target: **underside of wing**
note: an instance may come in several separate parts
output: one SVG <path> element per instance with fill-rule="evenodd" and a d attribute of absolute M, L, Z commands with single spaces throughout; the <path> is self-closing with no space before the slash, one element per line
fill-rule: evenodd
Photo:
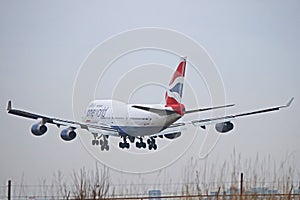
<path fill-rule="evenodd" d="M 280 106 L 273 107 L 269 108 L 252 111 L 238 114 L 224 116 L 222 117 L 218 117 L 203 119 L 197 120 L 193 120 L 187 123 L 193 124 L 195 126 L 199 126 L 205 129 L 205 126 L 211 124 L 216 124 L 216 128 L 218 132 L 223 132 L 221 133 L 227 132 L 233 129 L 233 124 L 230 122 L 236 118 L 241 117 L 253 115 L 270 112 L 280 110 L 280 109 L 289 107 L 292 103 L 294 99 L 295 98 L 291 98 L 287 104 Z"/>
<path fill-rule="evenodd" d="M 12 108 L 12 103 L 10 100 L 8 103 L 7 110 L 9 114 L 11 114 L 27 118 L 34 119 L 44 119 L 44 121 L 48 123 L 52 123 L 52 121 L 50 117 L 48 117 L 38 114 L 33 113 L 26 111 L 15 109 Z"/>
<path fill-rule="evenodd" d="M 102 130 L 108 132 L 117 132 L 117 130 L 113 128 L 108 125 L 102 124 L 95 124 L 83 123 L 70 120 L 67 120 L 56 118 L 51 117 L 30 112 L 12 108 L 12 103 L 10 100 L 8 103 L 7 110 L 9 114 L 11 114 L 31 119 L 40 120 L 39 125 L 43 125 L 47 123 L 53 124 L 59 127 L 61 126 L 65 126 L 73 130 L 79 128 L 87 130 L 91 132 L 95 132 L 100 133 Z"/>
<path fill-rule="evenodd" d="M 181 132 L 185 129 L 182 127 L 186 124 L 183 123 L 175 123 L 166 129 L 156 134 L 151 135 L 151 137 L 156 136 L 163 138 L 164 137 L 168 139 L 174 139 L 180 136 L 181 136 Z"/>
<path fill-rule="evenodd" d="M 217 106 L 213 107 L 203 108 L 195 109 L 186 111 L 185 114 L 195 113 L 196 112 L 200 112 L 212 110 L 217 109 L 231 107 L 235 105 L 236 104 L 229 104 L 227 105 Z"/>

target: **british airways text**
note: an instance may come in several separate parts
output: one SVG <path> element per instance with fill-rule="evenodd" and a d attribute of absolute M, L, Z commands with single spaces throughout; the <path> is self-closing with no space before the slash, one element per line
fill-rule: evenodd
<path fill-rule="evenodd" d="M 98 104 L 97 108 L 89 108 L 87 111 L 86 116 L 89 118 L 104 118 L 106 114 L 108 109 L 109 109 L 109 107 L 100 105 L 100 107 Z"/>

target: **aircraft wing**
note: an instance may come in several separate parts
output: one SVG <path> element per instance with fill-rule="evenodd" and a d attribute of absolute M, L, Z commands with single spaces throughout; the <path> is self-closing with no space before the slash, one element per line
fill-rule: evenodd
<path fill-rule="evenodd" d="M 224 116 L 225 117 L 217 117 L 204 119 L 198 120 L 193 120 L 185 124 L 192 124 L 195 126 L 200 126 L 204 128 L 205 126 L 213 123 L 217 123 L 221 122 L 228 121 L 232 120 L 236 118 L 241 117 L 258 114 L 275 111 L 282 109 L 280 108 L 285 108 L 290 106 L 292 103 L 294 99 L 294 98 L 295 97 L 291 98 L 287 104 L 279 106 L 264 109 L 256 110 L 254 111 L 237 114 Z"/>
<path fill-rule="evenodd" d="M 199 126 L 204 129 L 206 128 L 206 125 L 221 123 L 222 122 L 234 120 L 235 118 L 252 115 L 269 112 L 276 111 L 282 108 L 284 108 L 289 107 L 292 103 L 294 99 L 295 98 L 291 98 L 287 104 L 279 106 L 263 109 L 237 114 L 224 116 L 222 117 L 216 117 L 203 119 L 195 120 L 184 122 L 185 121 L 176 122 L 172 124 L 162 132 L 153 135 L 156 136 L 172 133 L 176 133 L 180 131 L 184 126 L 189 125 L 191 124 L 195 126 Z M 203 111 L 233 106 L 235 104 L 229 104 L 231 105 L 220 106 L 208 108 L 192 110 L 191 111 L 190 113 L 195 112 Z"/>
<path fill-rule="evenodd" d="M 67 126 L 73 128 L 73 129 L 80 128 L 87 130 L 92 130 L 90 129 L 97 130 L 95 129 L 106 131 L 118 132 L 117 130 L 113 128 L 108 125 L 103 124 L 94 124 L 84 123 L 68 120 L 67 120 L 56 118 L 51 117 L 25 111 L 17 109 L 13 109 L 12 107 L 12 103 L 10 100 L 8 103 L 7 109 L 8 113 L 19 116 L 23 117 L 37 120 L 41 120 L 41 123 L 45 124 L 48 123 L 53 124 L 59 127 L 62 126 Z"/>
<path fill-rule="evenodd" d="M 230 104 L 226 105 L 213 107 L 203 108 L 191 110 L 188 110 L 184 113 L 187 114 L 196 112 L 200 112 L 207 111 L 217 109 L 229 107 L 235 106 L 235 104 Z"/>

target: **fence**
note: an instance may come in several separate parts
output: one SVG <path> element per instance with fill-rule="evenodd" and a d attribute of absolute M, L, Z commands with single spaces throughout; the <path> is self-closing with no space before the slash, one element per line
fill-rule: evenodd
<path fill-rule="evenodd" d="M 209 195 L 195 194 L 191 194 L 189 195 L 163 195 L 158 197 L 140 196 L 136 196 L 128 197 L 130 196 L 122 197 L 97 197 L 90 199 L 92 198 L 82 198 L 82 200 L 94 200 L 98 199 L 105 200 L 145 200 L 149 199 L 153 200 L 170 199 L 174 199 L 174 200 L 178 199 L 194 200 L 198 199 L 205 200 L 213 200 L 218 199 L 227 200 L 241 200 L 239 199 L 246 200 L 264 199 L 273 200 L 300 200 L 300 194 L 254 194 L 232 195 L 225 195 L 227 194 L 219 195 Z M 9 199 L 22 200 L 81 200 L 81 198 L 67 196 L 69 197 L 53 196 L 46 197 L 44 196 L 15 196 L 10 197 L 1 197 L 1 199 L 6 199 L 11 200 Z"/>
<path fill-rule="evenodd" d="M 232 200 L 238 199 L 247 200 L 261 199 L 272 200 L 279 200 L 283 199 L 292 200 L 300 200 L 300 187 L 298 184 L 295 189 L 292 184 L 283 192 L 279 190 L 269 189 L 266 187 L 258 187 L 239 190 L 241 189 L 234 187 L 225 190 L 225 188 L 220 188 L 202 191 L 200 190 L 194 190 L 193 187 L 186 184 L 181 186 L 183 189 L 171 194 L 166 192 L 158 196 L 152 196 L 147 195 L 147 189 L 143 193 L 139 192 L 129 194 L 117 193 L 113 190 L 108 193 L 103 194 L 95 190 L 92 194 L 88 194 L 83 190 L 79 192 L 72 191 L 70 187 L 63 193 L 58 193 L 56 188 L 65 187 L 60 185 L 50 186 L 53 190 L 45 189 L 45 185 L 34 186 L 18 185 L 12 185 L 10 179 L 6 186 L 0 186 L 0 200 L 8 199 L 9 200 L 13 199 L 18 200 L 77 200 L 81 199 L 84 200 L 101 199 L 105 200 L 118 199 L 133 199 L 131 200 L 144 199 L 158 200 L 161 199 L 194 199 L 209 200 L 213 199 Z M 241 175 L 240 188 L 243 188 L 243 175 Z M 41 189 L 35 191 L 31 189 L 37 187 Z M 188 191 L 185 187 L 189 187 Z"/>

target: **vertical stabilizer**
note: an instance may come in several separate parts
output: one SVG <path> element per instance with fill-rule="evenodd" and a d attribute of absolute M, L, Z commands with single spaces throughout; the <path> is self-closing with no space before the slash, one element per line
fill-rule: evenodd
<path fill-rule="evenodd" d="M 182 58 L 179 64 L 170 81 L 168 91 L 167 89 L 165 97 L 166 103 L 165 107 L 172 107 L 174 111 L 176 111 L 178 114 L 183 115 L 184 113 L 184 105 L 182 104 L 181 103 L 183 92 L 183 88 L 185 72 L 186 64 L 186 57 L 185 57 L 183 58 Z"/>

